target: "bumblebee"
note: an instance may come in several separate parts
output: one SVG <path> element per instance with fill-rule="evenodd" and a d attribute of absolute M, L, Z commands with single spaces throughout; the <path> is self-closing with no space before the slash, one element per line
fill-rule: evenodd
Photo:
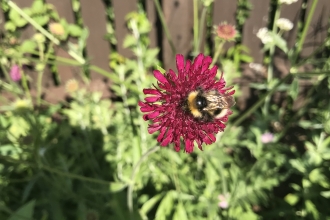
<path fill-rule="evenodd" d="M 233 95 L 220 94 L 217 90 L 213 90 L 205 91 L 201 88 L 198 89 L 189 93 L 186 99 L 185 108 L 188 112 L 190 112 L 192 116 L 198 120 L 203 121 L 209 122 L 224 117 L 228 111 L 228 109 L 235 105 L 235 101 Z"/>

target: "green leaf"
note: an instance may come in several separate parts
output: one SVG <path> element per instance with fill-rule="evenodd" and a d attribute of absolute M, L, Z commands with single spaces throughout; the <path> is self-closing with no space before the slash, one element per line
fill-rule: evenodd
<path fill-rule="evenodd" d="M 299 197 L 297 195 L 293 194 L 289 193 L 291 194 L 286 195 L 284 199 L 284 200 L 292 206 L 296 204 L 299 200 Z"/>
<path fill-rule="evenodd" d="M 321 195 L 326 198 L 330 198 L 330 191 L 324 191 L 320 192 Z"/>
<path fill-rule="evenodd" d="M 294 101 L 298 96 L 299 92 L 299 83 L 298 78 L 294 78 L 294 79 L 290 87 L 289 94 Z"/>
<path fill-rule="evenodd" d="M 173 208 L 174 201 L 173 195 L 173 191 L 169 191 L 163 198 L 158 207 L 156 214 L 156 219 L 168 219 L 169 214 L 170 214 Z"/>
<path fill-rule="evenodd" d="M 69 24 L 68 27 L 69 32 L 71 36 L 76 37 L 80 37 L 78 36 L 82 35 L 82 28 L 79 26 L 75 24 Z"/>
<path fill-rule="evenodd" d="M 150 199 L 144 203 L 140 210 L 140 211 L 142 215 L 146 215 L 156 204 L 164 195 L 164 193 L 160 193 L 162 194 L 158 194 Z"/>
<path fill-rule="evenodd" d="M 137 43 L 137 41 L 135 37 L 131 35 L 127 35 L 124 40 L 123 45 L 124 48 L 129 48 L 133 46 Z"/>
<path fill-rule="evenodd" d="M 35 0 L 32 5 L 32 12 L 35 14 L 40 14 L 44 13 L 46 8 L 44 4 L 43 5 L 43 1 L 39 0 Z"/>
<path fill-rule="evenodd" d="M 35 49 L 37 45 L 35 41 L 29 40 L 25 40 L 27 41 L 24 41 L 20 47 L 20 51 L 21 53 L 25 53 L 34 52 Z"/>
<path fill-rule="evenodd" d="M 173 217 L 173 220 L 188 220 L 187 212 L 186 211 L 182 203 L 180 202 L 177 206 L 176 211 Z"/>
<path fill-rule="evenodd" d="M 33 213 L 35 205 L 35 200 L 33 200 L 26 204 L 25 204 L 19 208 L 16 212 L 12 214 L 8 220 L 22 220 L 33 219 Z"/>
<path fill-rule="evenodd" d="M 5 30 L 13 32 L 16 30 L 16 26 L 13 22 L 9 21 L 7 22 L 6 22 L 4 27 L 5 29 Z"/>
<path fill-rule="evenodd" d="M 111 192 L 115 192 L 122 191 L 127 185 L 127 184 L 119 182 L 111 182 L 110 185 L 110 190 Z"/>

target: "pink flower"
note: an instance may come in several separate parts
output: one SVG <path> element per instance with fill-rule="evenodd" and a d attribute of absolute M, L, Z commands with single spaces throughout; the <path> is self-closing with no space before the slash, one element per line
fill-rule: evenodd
<path fill-rule="evenodd" d="M 225 81 L 221 75 L 219 80 L 214 79 L 217 73 L 217 66 L 208 69 L 212 61 L 211 57 L 199 54 L 192 63 L 189 59 L 184 64 L 184 57 L 180 54 L 176 56 L 176 62 L 178 71 L 177 75 L 172 69 L 163 75 L 159 70 L 154 70 L 154 76 L 158 81 L 158 87 L 142 90 L 145 94 L 150 96 L 145 98 L 145 102 L 139 102 L 140 109 L 144 114 L 143 119 L 152 121 L 148 128 L 148 132 L 151 134 L 157 131 L 160 132 L 157 139 L 161 146 L 166 146 L 173 142 L 176 151 L 180 151 L 181 147 L 181 137 L 184 142 L 184 150 L 188 153 L 193 152 L 195 142 L 202 151 L 202 144 L 213 144 L 216 140 L 215 134 L 224 131 L 228 116 L 233 113 L 228 109 L 235 103 L 232 96 L 235 92 L 231 87 L 225 88 Z M 189 111 L 192 106 L 186 107 L 190 104 L 188 101 L 188 95 L 198 93 L 198 91 L 211 91 L 222 96 L 230 99 L 232 105 L 222 109 L 223 111 L 220 116 L 211 120 L 203 120 L 196 118 L 196 114 L 208 114 L 205 112 L 200 113 Z"/>
<path fill-rule="evenodd" d="M 216 33 L 219 38 L 224 40 L 231 41 L 235 39 L 237 35 L 237 30 L 236 32 L 235 26 L 225 23 L 223 23 L 216 26 Z"/>
<path fill-rule="evenodd" d="M 228 193 L 224 195 L 222 194 L 221 193 L 218 197 L 219 201 L 218 205 L 220 208 L 227 209 L 229 206 L 229 201 L 228 203 L 229 195 Z"/>
<path fill-rule="evenodd" d="M 267 133 L 262 134 L 261 138 L 261 142 L 265 144 L 273 142 L 274 139 L 274 135 L 272 133 L 266 132 Z"/>
<path fill-rule="evenodd" d="M 21 79 L 21 75 L 19 66 L 15 64 L 15 65 L 12 66 L 10 70 L 10 76 L 12 80 L 16 82 L 20 80 Z"/>

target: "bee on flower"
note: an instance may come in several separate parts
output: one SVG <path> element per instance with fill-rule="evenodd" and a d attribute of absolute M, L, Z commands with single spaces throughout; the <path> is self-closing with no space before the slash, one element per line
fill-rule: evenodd
<path fill-rule="evenodd" d="M 178 71 L 177 75 L 172 69 L 164 74 L 157 70 L 154 71 L 154 76 L 158 81 L 157 85 L 152 88 L 143 90 L 144 94 L 149 96 L 145 98 L 145 102 L 139 101 L 140 110 L 144 113 L 143 119 L 152 121 L 148 128 L 148 132 L 151 134 L 157 131 L 160 132 L 157 139 L 161 146 L 166 146 L 171 143 L 174 143 L 174 147 L 176 151 L 180 151 L 181 147 L 181 140 L 184 140 L 184 150 L 188 153 L 193 152 L 195 143 L 202 151 L 202 144 L 213 144 L 216 140 L 215 134 L 224 131 L 228 116 L 232 114 L 231 108 L 235 103 L 233 95 L 236 92 L 230 87 L 226 88 L 226 83 L 221 74 L 220 80 L 216 80 L 217 66 L 209 67 L 212 62 L 211 57 L 199 54 L 192 63 L 189 59 L 185 64 L 183 55 L 180 54 L 176 56 L 176 62 Z"/>

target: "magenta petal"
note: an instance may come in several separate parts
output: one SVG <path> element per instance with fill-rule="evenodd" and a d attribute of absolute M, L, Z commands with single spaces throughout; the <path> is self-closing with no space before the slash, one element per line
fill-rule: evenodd
<path fill-rule="evenodd" d="M 203 54 L 199 54 L 194 60 L 193 66 L 193 70 L 196 71 L 202 66 L 202 64 L 204 56 Z"/>
<path fill-rule="evenodd" d="M 172 133 L 166 135 L 168 136 L 161 142 L 161 146 L 166 146 L 167 145 L 172 141 L 173 135 Z"/>
<path fill-rule="evenodd" d="M 176 65 L 179 72 L 185 71 L 184 70 L 184 66 L 185 68 L 184 63 L 184 56 L 181 54 L 177 54 L 176 57 Z"/>
<path fill-rule="evenodd" d="M 154 97 L 147 97 L 146 96 L 145 101 L 150 102 L 155 102 L 161 99 L 159 98 L 161 97 L 156 97 L 158 96 Z"/>
<path fill-rule="evenodd" d="M 187 139 L 185 143 L 185 149 L 187 153 L 192 153 L 193 151 L 193 142 L 189 139 Z"/>
<path fill-rule="evenodd" d="M 167 80 L 161 72 L 157 70 L 154 70 L 153 72 L 154 76 L 159 82 L 163 84 L 164 84 L 169 82 Z"/>
<path fill-rule="evenodd" d="M 143 89 L 143 92 L 146 96 L 148 94 L 157 95 L 161 95 L 161 94 L 158 90 L 154 89 Z"/>
<path fill-rule="evenodd" d="M 148 114 L 146 114 L 143 116 L 144 120 L 149 120 L 157 117 L 160 113 L 157 111 L 153 112 Z"/>
<path fill-rule="evenodd" d="M 148 129 L 148 133 L 151 134 L 159 130 L 161 126 L 149 126 Z"/>

